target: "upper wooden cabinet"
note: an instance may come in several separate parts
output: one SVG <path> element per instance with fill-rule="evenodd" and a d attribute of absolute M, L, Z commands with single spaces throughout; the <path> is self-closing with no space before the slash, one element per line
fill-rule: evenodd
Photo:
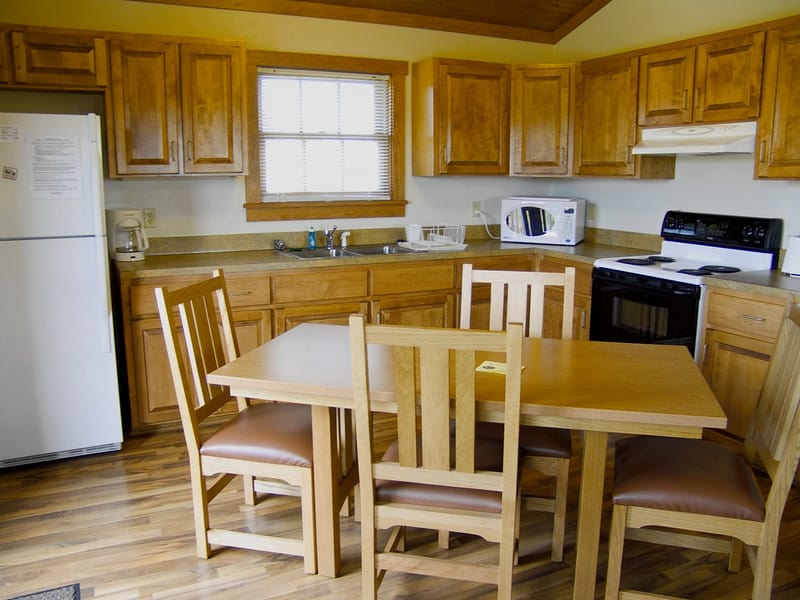
<path fill-rule="evenodd" d="M 0 46 L 0 81 L 28 86 L 69 88 L 73 89 L 102 88 L 107 85 L 108 74 L 105 39 L 89 34 L 72 34 L 23 31 L 9 31 L 13 60 L 13 78 L 5 41 Z"/>
<path fill-rule="evenodd" d="M 643 54 L 640 58 L 638 121 L 641 126 L 665 126 L 704 122 L 738 121 L 756 118 L 759 114 L 765 33 L 761 31 L 732 36 L 695 45 Z"/>
<path fill-rule="evenodd" d="M 412 175 L 507 175 L 509 171 L 509 119 L 510 67 L 506 65 L 472 61 L 432 58 L 415 63 L 412 67 Z"/>
<path fill-rule="evenodd" d="M 800 178 L 800 137 L 797 133 L 800 128 L 800 40 L 800 24 L 789 28 L 769 30 L 767 37 L 762 114 L 759 123 L 755 175 L 760 178 Z"/>
<path fill-rule="evenodd" d="M 9 50 L 8 52 L 7 32 L 0 30 L 0 83 L 8 83 L 10 79 Z"/>
<path fill-rule="evenodd" d="M 204 174 L 240 174 L 244 172 L 245 159 L 243 92 L 244 49 L 239 45 L 204 43 L 180 43 L 143 38 L 110 41 L 111 64 L 110 117 L 112 134 L 109 140 L 112 176 Z"/>
<path fill-rule="evenodd" d="M 571 129 L 573 68 L 568 65 L 558 66 L 530 66 L 514 67 L 512 73 L 511 110 L 511 175 L 566 176 L 570 174 Z"/>
<path fill-rule="evenodd" d="M 601 59 L 580 63 L 576 70 L 575 128 L 574 137 L 574 175 L 611 176 L 633 176 L 635 172 L 635 163 L 631 150 L 636 141 L 637 121 L 638 57 L 632 57 Z"/>

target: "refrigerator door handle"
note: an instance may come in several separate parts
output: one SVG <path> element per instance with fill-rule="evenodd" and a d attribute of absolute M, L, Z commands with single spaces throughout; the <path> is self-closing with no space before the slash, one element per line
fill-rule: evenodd
<path fill-rule="evenodd" d="M 95 238 L 96 262 L 98 281 L 101 284 L 105 291 L 98 294 L 99 302 L 98 311 L 104 325 L 101 331 L 101 341 L 104 353 L 112 353 L 114 349 L 113 344 L 114 337 L 113 330 L 113 317 L 111 304 L 107 246 L 107 242 L 104 236 Z"/>

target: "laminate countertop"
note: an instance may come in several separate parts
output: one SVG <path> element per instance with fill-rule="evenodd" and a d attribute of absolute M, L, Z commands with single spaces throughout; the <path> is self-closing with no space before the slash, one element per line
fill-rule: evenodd
<path fill-rule="evenodd" d="M 599 258 L 642 255 L 655 251 L 651 248 L 639 248 L 589 242 L 582 242 L 574 246 L 558 246 L 509 243 L 492 240 L 467 241 L 467 248 L 461 251 L 445 252 L 417 252 L 388 255 L 359 256 L 331 258 L 300 259 L 269 249 L 148 255 L 142 262 L 114 262 L 120 279 L 130 279 L 205 274 L 216 268 L 222 268 L 227 272 L 273 271 L 327 268 L 334 266 L 346 266 L 397 262 L 418 261 L 422 267 L 425 261 L 445 259 L 454 260 L 521 253 L 536 254 L 571 260 L 589 265 Z M 785 297 L 788 293 L 800 298 L 800 278 L 790 277 L 775 270 L 716 275 L 704 278 L 707 285 Z"/>

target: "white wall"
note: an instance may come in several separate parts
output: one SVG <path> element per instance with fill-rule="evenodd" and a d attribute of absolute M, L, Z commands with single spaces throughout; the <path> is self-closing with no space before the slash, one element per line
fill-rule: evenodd
<path fill-rule="evenodd" d="M 2 0 L 4 22 L 47 26 L 244 39 L 250 48 L 374 57 L 412 61 L 433 55 L 515 63 L 577 60 L 728 29 L 800 13 L 800 0 L 614 0 L 555 47 L 514 41 L 412 29 L 316 19 L 169 6 L 118 0 L 82 0 L 73 3 L 60 0 Z M 498 177 L 411 177 L 408 158 L 406 190 L 409 203 L 406 218 L 336 220 L 340 230 L 392 226 L 410 222 L 480 224 L 482 220 L 471 217 L 471 201 L 481 199 L 487 212 L 496 214 L 499 197 L 515 194 L 581 195 L 590 202 L 589 217 L 594 227 L 656 233 L 665 209 L 678 208 L 725 213 L 783 217 L 786 234 L 800 235 L 800 182 L 752 181 L 753 157 L 678 157 L 675 180 L 654 182 L 596 178 L 557 180 Z M 244 216 L 244 178 L 214 178 L 108 181 L 105 189 L 108 207 L 156 207 L 158 224 L 153 236 L 170 236 L 303 230 L 312 224 L 319 229 L 330 222 L 247 223 Z"/>

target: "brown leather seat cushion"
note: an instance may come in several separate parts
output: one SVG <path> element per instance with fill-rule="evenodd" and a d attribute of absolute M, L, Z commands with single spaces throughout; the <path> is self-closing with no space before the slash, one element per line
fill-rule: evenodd
<path fill-rule="evenodd" d="M 309 406 L 280 403 L 263 403 L 252 405 L 240 413 L 208 439 L 202 446 L 200 451 L 202 455 L 308 467 L 312 465 L 311 411 Z"/>
<path fill-rule="evenodd" d="M 501 513 L 501 496 L 499 492 L 400 482 L 381 480 L 376 480 L 376 501 L 381 502 L 396 502 L 422 506 L 452 509 L 472 510 L 495 513 Z M 501 442 L 477 439 L 475 451 L 475 470 L 502 471 L 503 447 Z M 389 447 L 381 459 L 387 462 L 396 462 L 398 458 L 398 446 L 396 440 Z M 453 456 L 454 438 L 451 436 L 451 457 Z"/>
<path fill-rule="evenodd" d="M 630 505 L 729 517 L 758 521 L 763 520 L 765 511 L 763 498 L 752 471 L 742 455 L 732 449 L 709 441 L 638 436 L 621 440 L 616 444 L 615 467 L 615 478 L 612 496 L 614 504 Z"/>
<path fill-rule="evenodd" d="M 572 452 L 571 434 L 569 430 L 555 428 L 528 426 L 520 426 L 519 443 L 521 451 L 524 455 L 560 458 L 571 458 Z M 499 423 L 480 422 L 476 424 L 476 438 L 501 441 L 503 437 L 503 424 Z"/>

